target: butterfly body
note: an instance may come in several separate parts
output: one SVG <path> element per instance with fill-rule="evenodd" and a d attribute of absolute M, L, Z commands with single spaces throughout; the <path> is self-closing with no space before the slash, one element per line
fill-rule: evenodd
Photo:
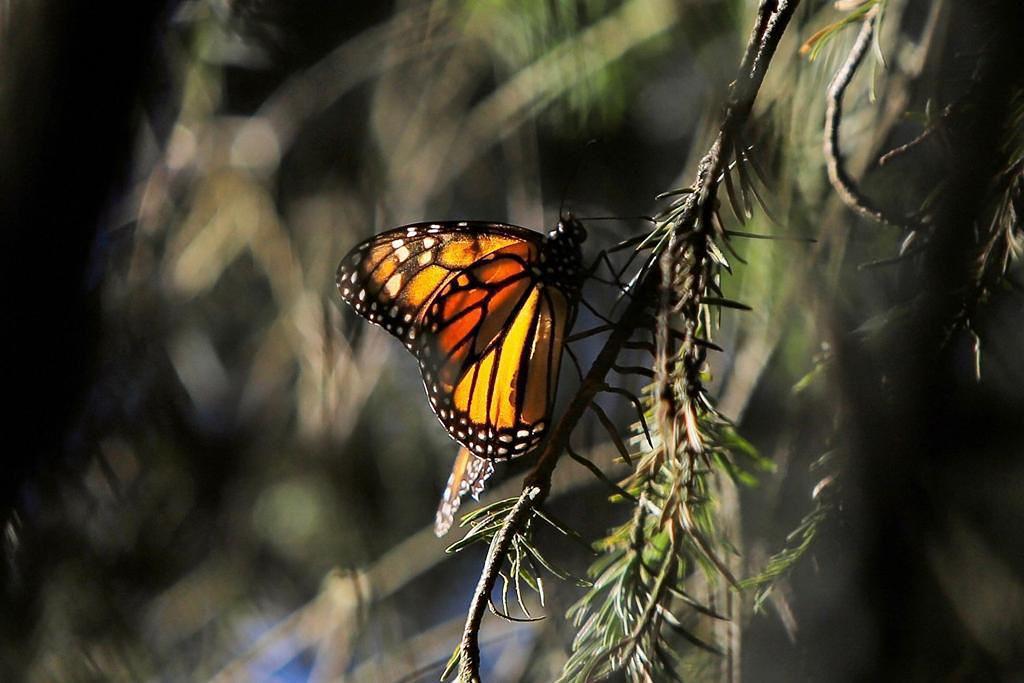
<path fill-rule="evenodd" d="M 411 224 L 382 233 L 356 246 L 340 263 L 336 280 L 342 297 L 360 315 L 398 337 L 419 361 L 422 378 L 432 409 L 451 437 L 465 449 L 465 455 L 489 461 L 502 460 L 526 454 L 540 443 L 549 425 L 565 338 L 574 321 L 584 276 L 581 249 L 587 231 L 569 215 L 546 235 L 510 224 L 479 222 L 444 222 Z M 448 485 L 457 504 L 462 488 L 477 493 L 491 468 L 462 459 Z"/>

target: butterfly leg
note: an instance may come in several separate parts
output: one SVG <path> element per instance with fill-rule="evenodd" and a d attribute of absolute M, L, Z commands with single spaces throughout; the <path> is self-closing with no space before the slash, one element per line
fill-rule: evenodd
<path fill-rule="evenodd" d="M 601 313 L 591 304 L 585 299 L 587 298 L 581 296 L 579 300 L 582 305 L 590 311 L 593 315 L 606 324 L 614 326 L 614 322 Z"/>
<path fill-rule="evenodd" d="M 645 413 L 642 404 L 637 396 L 628 390 L 611 386 L 606 384 L 602 389 L 605 393 L 610 393 L 622 396 L 633 405 L 639 418 L 639 422 L 649 446 L 653 449 L 654 445 L 645 416 Z"/>
<path fill-rule="evenodd" d="M 626 269 L 632 261 L 632 256 L 623 269 L 617 271 L 609 256 L 609 250 L 601 250 L 591 265 L 585 271 L 585 277 L 600 283 L 615 287 L 620 293 L 625 294 L 627 293 L 626 285 L 622 282 L 621 278 Z M 612 278 L 610 280 L 598 276 L 598 270 L 603 264 Z"/>
<path fill-rule="evenodd" d="M 569 343 L 575 342 L 614 329 L 614 325 L 610 324 L 602 324 L 581 332 L 573 334 L 566 338 L 566 342 Z"/>
<path fill-rule="evenodd" d="M 566 452 L 571 458 L 585 467 L 593 473 L 596 477 L 610 488 L 617 494 L 622 496 L 631 501 L 638 502 L 634 496 L 614 482 L 595 464 L 590 460 L 579 454 L 574 451 L 570 444 L 566 444 Z"/>

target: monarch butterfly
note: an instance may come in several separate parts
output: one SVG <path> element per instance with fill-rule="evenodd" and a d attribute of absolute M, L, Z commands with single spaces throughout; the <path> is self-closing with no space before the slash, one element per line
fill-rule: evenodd
<path fill-rule="evenodd" d="M 336 283 L 343 299 L 360 315 L 398 337 L 417 358 L 430 405 L 447 432 L 461 447 L 436 516 L 435 533 L 442 536 L 449 528 L 462 496 L 469 491 L 476 498 L 493 469 L 493 462 L 523 455 L 539 444 L 549 426 L 565 339 L 574 321 L 584 278 L 581 247 L 587 232 L 580 222 L 568 214 L 546 235 L 514 225 L 476 221 L 416 223 L 383 232 L 357 245 L 339 264 Z"/>

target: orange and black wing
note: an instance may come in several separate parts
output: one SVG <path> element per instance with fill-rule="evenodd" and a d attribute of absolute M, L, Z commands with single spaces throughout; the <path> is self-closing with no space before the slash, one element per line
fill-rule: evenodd
<path fill-rule="evenodd" d="M 506 459 L 525 454 L 539 443 L 547 428 L 554 400 L 565 337 L 575 314 L 575 304 L 556 286 L 544 284 L 538 276 L 539 245 L 524 242 L 498 249 L 457 274 L 443 285 L 428 307 L 421 325 L 423 333 L 414 348 L 432 407 L 449 434 L 474 455 L 486 459 Z"/>
<path fill-rule="evenodd" d="M 492 253 L 509 246 L 529 244 L 534 251 L 542 238 L 538 233 L 512 225 L 486 222 L 459 222 L 449 221 L 406 225 L 380 234 L 358 245 L 342 260 L 337 271 L 336 282 L 342 296 L 361 316 L 382 327 L 403 341 L 408 348 L 413 349 L 420 331 L 423 315 L 430 301 L 456 274 Z"/>

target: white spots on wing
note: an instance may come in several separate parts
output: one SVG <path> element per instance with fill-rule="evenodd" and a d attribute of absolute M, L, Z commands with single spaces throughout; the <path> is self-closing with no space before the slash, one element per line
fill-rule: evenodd
<path fill-rule="evenodd" d="M 359 292 L 357 297 L 359 301 L 363 301 L 365 298 L 366 293 L 365 289 L 361 289 Z"/>
<path fill-rule="evenodd" d="M 385 284 L 384 290 L 388 295 L 392 297 L 396 296 L 401 289 L 403 277 L 402 273 L 396 273 Z"/>
<path fill-rule="evenodd" d="M 468 225 L 469 224 L 465 221 L 458 222 L 458 227 L 467 227 Z"/>
<path fill-rule="evenodd" d="M 405 262 L 409 257 L 411 253 L 408 247 L 402 246 L 396 250 L 395 255 L 398 259 L 400 263 Z"/>
<path fill-rule="evenodd" d="M 505 443 L 510 443 L 514 440 L 511 434 L 503 433 L 505 434 L 501 434 L 498 438 L 499 440 Z"/>
<path fill-rule="evenodd" d="M 399 311 L 399 307 L 397 305 L 393 305 L 389 310 L 389 316 L 393 318 L 397 316 Z"/>
<path fill-rule="evenodd" d="M 419 265 L 424 266 L 428 264 L 432 261 L 433 257 L 433 252 L 429 251 L 426 251 L 421 254 L 417 260 Z"/>
<path fill-rule="evenodd" d="M 396 249 L 402 248 L 404 244 L 404 240 L 400 238 L 399 238 L 397 239 L 396 239 L 391 242 L 391 246 Z"/>
<path fill-rule="evenodd" d="M 433 247 L 436 242 L 436 239 L 432 237 L 428 237 L 423 240 L 423 248 L 429 249 Z"/>
<path fill-rule="evenodd" d="M 530 432 L 526 430 L 519 430 L 516 432 L 516 436 L 520 438 L 524 438 L 530 436 Z"/>
<path fill-rule="evenodd" d="M 358 252 L 353 254 L 350 260 L 353 267 L 357 267 L 362 260 L 363 256 L 361 252 Z"/>
<path fill-rule="evenodd" d="M 342 292 L 343 296 L 347 298 L 350 296 L 351 292 L 350 288 L 346 287 L 342 289 Z"/>
<path fill-rule="evenodd" d="M 407 323 L 412 321 L 414 316 L 410 313 L 406 313 L 403 317 L 403 321 Z"/>
<path fill-rule="evenodd" d="M 358 278 L 358 274 L 357 272 L 353 272 L 350 277 L 350 281 L 354 284 L 357 280 Z"/>

